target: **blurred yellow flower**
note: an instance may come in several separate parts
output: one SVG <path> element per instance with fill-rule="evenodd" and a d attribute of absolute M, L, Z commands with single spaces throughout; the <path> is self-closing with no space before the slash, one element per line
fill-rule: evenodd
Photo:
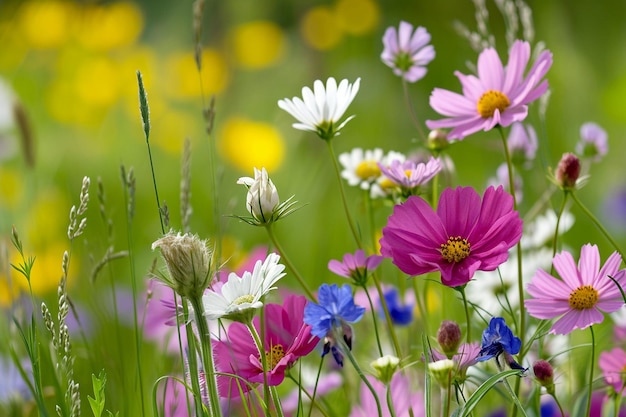
<path fill-rule="evenodd" d="M 15 209 L 19 202 L 20 202 L 23 195 L 23 189 L 24 185 L 20 173 L 15 170 L 8 167 L 0 167 L 0 208 Z"/>
<path fill-rule="evenodd" d="M 24 241 L 29 243 L 30 247 L 39 250 L 55 244 L 60 240 L 67 241 L 67 227 L 69 224 L 69 215 L 71 204 L 56 189 L 49 189 L 37 192 L 34 200 L 29 210 L 24 215 L 22 222 L 26 228 L 22 234 L 19 225 L 18 230 Z"/>
<path fill-rule="evenodd" d="M 325 6 L 316 6 L 308 11 L 303 18 L 301 24 L 301 33 L 304 41 L 312 47 L 319 50 L 328 50 L 338 45 L 344 35 L 336 16 L 330 8 Z"/>
<path fill-rule="evenodd" d="M 258 69 L 270 66 L 276 63 L 282 57 L 285 47 L 285 37 L 280 27 L 273 22 L 265 21 L 255 21 L 236 26 L 233 30 L 231 36 L 234 57 L 237 64 L 245 68 L 254 69 Z"/>
<path fill-rule="evenodd" d="M 115 103 L 119 97 L 119 71 L 115 63 L 110 59 L 104 56 L 98 56 L 80 63 L 76 69 L 76 73 L 73 81 L 77 98 L 82 102 L 91 105 L 103 107 L 109 106 Z"/>
<path fill-rule="evenodd" d="M 269 124 L 251 121 L 240 117 L 234 117 L 226 121 L 220 135 L 219 150 L 223 157 L 236 167 L 247 173 L 251 172 L 254 167 L 260 168 L 265 167 L 267 171 L 272 171 L 278 168 L 283 160 L 285 151 L 283 139 L 277 130 Z"/>
<path fill-rule="evenodd" d="M 24 40 L 30 48 L 42 49 L 53 48 L 61 46 L 69 38 L 71 27 L 71 23 L 75 21 L 76 17 L 76 9 L 73 3 L 66 1 L 46 0 L 48 1 L 33 1 L 25 2 L 21 7 L 17 19 L 17 26 Z"/>
<path fill-rule="evenodd" d="M 339 0 L 335 7 L 338 25 L 345 32 L 352 35 L 363 35 L 375 29 L 378 23 L 380 15 L 380 11 L 378 6 L 374 0 Z"/>
<path fill-rule="evenodd" d="M 182 154 L 184 139 L 187 137 L 195 139 L 198 133 L 202 131 L 200 123 L 202 123 L 202 115 L 198 113 L 189 113 L 177 111 L 171 108 L 167 108 L 160 112 L 158 117 L 150 117 L 153 121 L 150 142 L 171 154 L 178 155 Z M 139 111 L 137 106 L 137 118 L 139 118 Z"/>
<path fill-rule="evenodd" d="M 136 4 L 128 2 L 116 2 L 111 4 L 101 5 L 88 5 L 84 8 L 82 18 L 77 28 L 76 36 L 80 43 L 89 49 L 103 51 L 130 45 L 136 41 L 142 30 L 144 25 L 143 14 Z"/>
<path fill-rule="evenodd" d="M 164 81 L 164 86 L 171 97 L 182 99 L 194 98 L 199 97 L 203 93 L 206 95 L 222 93 L 228 84 L 228 69 L 222 54 L 213 49 L 204 49 L 201 56 L 202 68 L 202 72 L 201 83 L 193 53 L 177 53 L 171 56 L 167 59 L 166 66 L 167 75 Z"/>

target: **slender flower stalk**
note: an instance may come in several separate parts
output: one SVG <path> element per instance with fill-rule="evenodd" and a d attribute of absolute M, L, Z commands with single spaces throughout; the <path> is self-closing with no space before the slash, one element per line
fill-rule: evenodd
<path fill-rule="evenodd" d="M 593 325 L 589 326 L 591 337 L 591 345 L 590 362 L 589 366 L 590 368 L 589 373 L 588 388 L 587 397 L 586 414 L 584 415 L 590 416 L 591 402 L 593 390 L 594 364 L 595 366 L 595 336 L 593 328 Z"/>

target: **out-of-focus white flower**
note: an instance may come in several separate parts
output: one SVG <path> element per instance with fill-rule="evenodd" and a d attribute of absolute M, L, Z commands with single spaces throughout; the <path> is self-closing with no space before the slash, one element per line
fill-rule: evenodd
<path fill-rule="evenodd" d="M 274 284 L 285 275 L 284 271 L 285 266 L 279 263 L 280 255 L 271 252 L 263 262 L 257 261 L 252 272 L 247 271 L 240 277 L 234 273 L 229 274 L 228 280 L 221 288 L 220 292 L 209 290 L 203 295 L 203 302 L 206 317 L 210 319 L 224 318 L 246 323 L 251 320 L 256 310 L 263 306 L 263 298 L 270 290 L 275 289 Z"/>
<path fill-rule="evenodd" d="M 344 168 L 340 175 L 352 186 L 360 186 L 360 188 L 365 190 L 370 189 L 371 185 L 380 177 L 381 173 L 378 163 L 382 162 L 384 155 L 383 150 L 379 148 L 371 150 L 364 150 L 361 148 L 354 148 L 352 151 L 340 154 L 338 160 Z"/>
<path fill-rule="evenodd" d="M 351 85 L 347 79 L 342 80 L 338 86 L 335 78 L 329 77 L 325 86 L 321 80 L 315 80 L 313 90 L 307 87 L 302 88 L 302 98 L 296 97 L 290 99 L 286 98 L 278 101 L 278 106 L 292 115 L 299 122 L 292 125 L 296 129 L 315 132 L 324 140 L 329 140 L 338 135 L 346 123 L 355 116 L 351 116 L 338 125 L 337 124 L 358 92 L 360 84 L 360 77 Z"/>

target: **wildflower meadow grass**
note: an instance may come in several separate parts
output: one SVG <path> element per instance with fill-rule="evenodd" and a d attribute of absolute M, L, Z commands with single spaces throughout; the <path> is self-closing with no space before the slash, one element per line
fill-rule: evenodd
<path fill-rule="evenodd" d="M 463 417 L 467 416 L 604 417 L 625 416 L 626 374 L 626 185 L 623 166 L 624 90 L 623 32 L 591 47 L 569 25 L 607 34 L 626 19 L 624 5 L 587 7 L 581 3 L 502 0 L 448 1 L 403 6 L 374 0 L 339 0 L 327 3 L 269 2 L 83 2 L 29 0 L 0 3 L 0 177 L 0 365 L 0 416 L 155 416 L 314 416 Z M 592 65 L 607 57 L 600 77 Z"/>

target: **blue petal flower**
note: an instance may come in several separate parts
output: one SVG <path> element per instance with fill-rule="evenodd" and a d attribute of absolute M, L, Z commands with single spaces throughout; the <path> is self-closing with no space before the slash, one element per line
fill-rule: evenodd
<path fill-rule="evenodd" d="M 511 368 L 518 369 L 525 369 L 514 361 L 511 355 L 519 353 L 521 346 L 521 341 L 518 337 L 514 336 L 511 330 L 506 324 L 505 320 L 500 317 L 493 317 L 490 322 L 488 328 L 484 330 L 482 337 L 482 346 L 476 361 L 485 361 L 492 358 L 498 359 L 499 355 L 504 354 L 507 362 Z"/>
<path fill-rule="evenodd" d="M 413 305 L 402 305 L 398 296 L 398 292 L 394 287 L 384 294 L 384 298 L 391 318 L 394 324 L 401 325 L 407 325 L 411 323 L 413 316 Z M 384 313 L 381 308 L 381 314 L 384 318 Z"/>
<path fill-rule="evenodd" d="M 326 284 L 322 284 L 318 291 L 318 297 L 319 303 L 309 302 L 305 308 L 304 315 L 304 322 L 312 327 L 311 333 L 318 337 L 323 338 L 330 334 L 333 328 L 340 328 L 345 323 L 354 323 L 361 319 L 364 313 L 365 309 L 354 304 L 354 300 L 350 286 L 346 284 L 339 288 L 336 284 L 330 285 Z"/>

